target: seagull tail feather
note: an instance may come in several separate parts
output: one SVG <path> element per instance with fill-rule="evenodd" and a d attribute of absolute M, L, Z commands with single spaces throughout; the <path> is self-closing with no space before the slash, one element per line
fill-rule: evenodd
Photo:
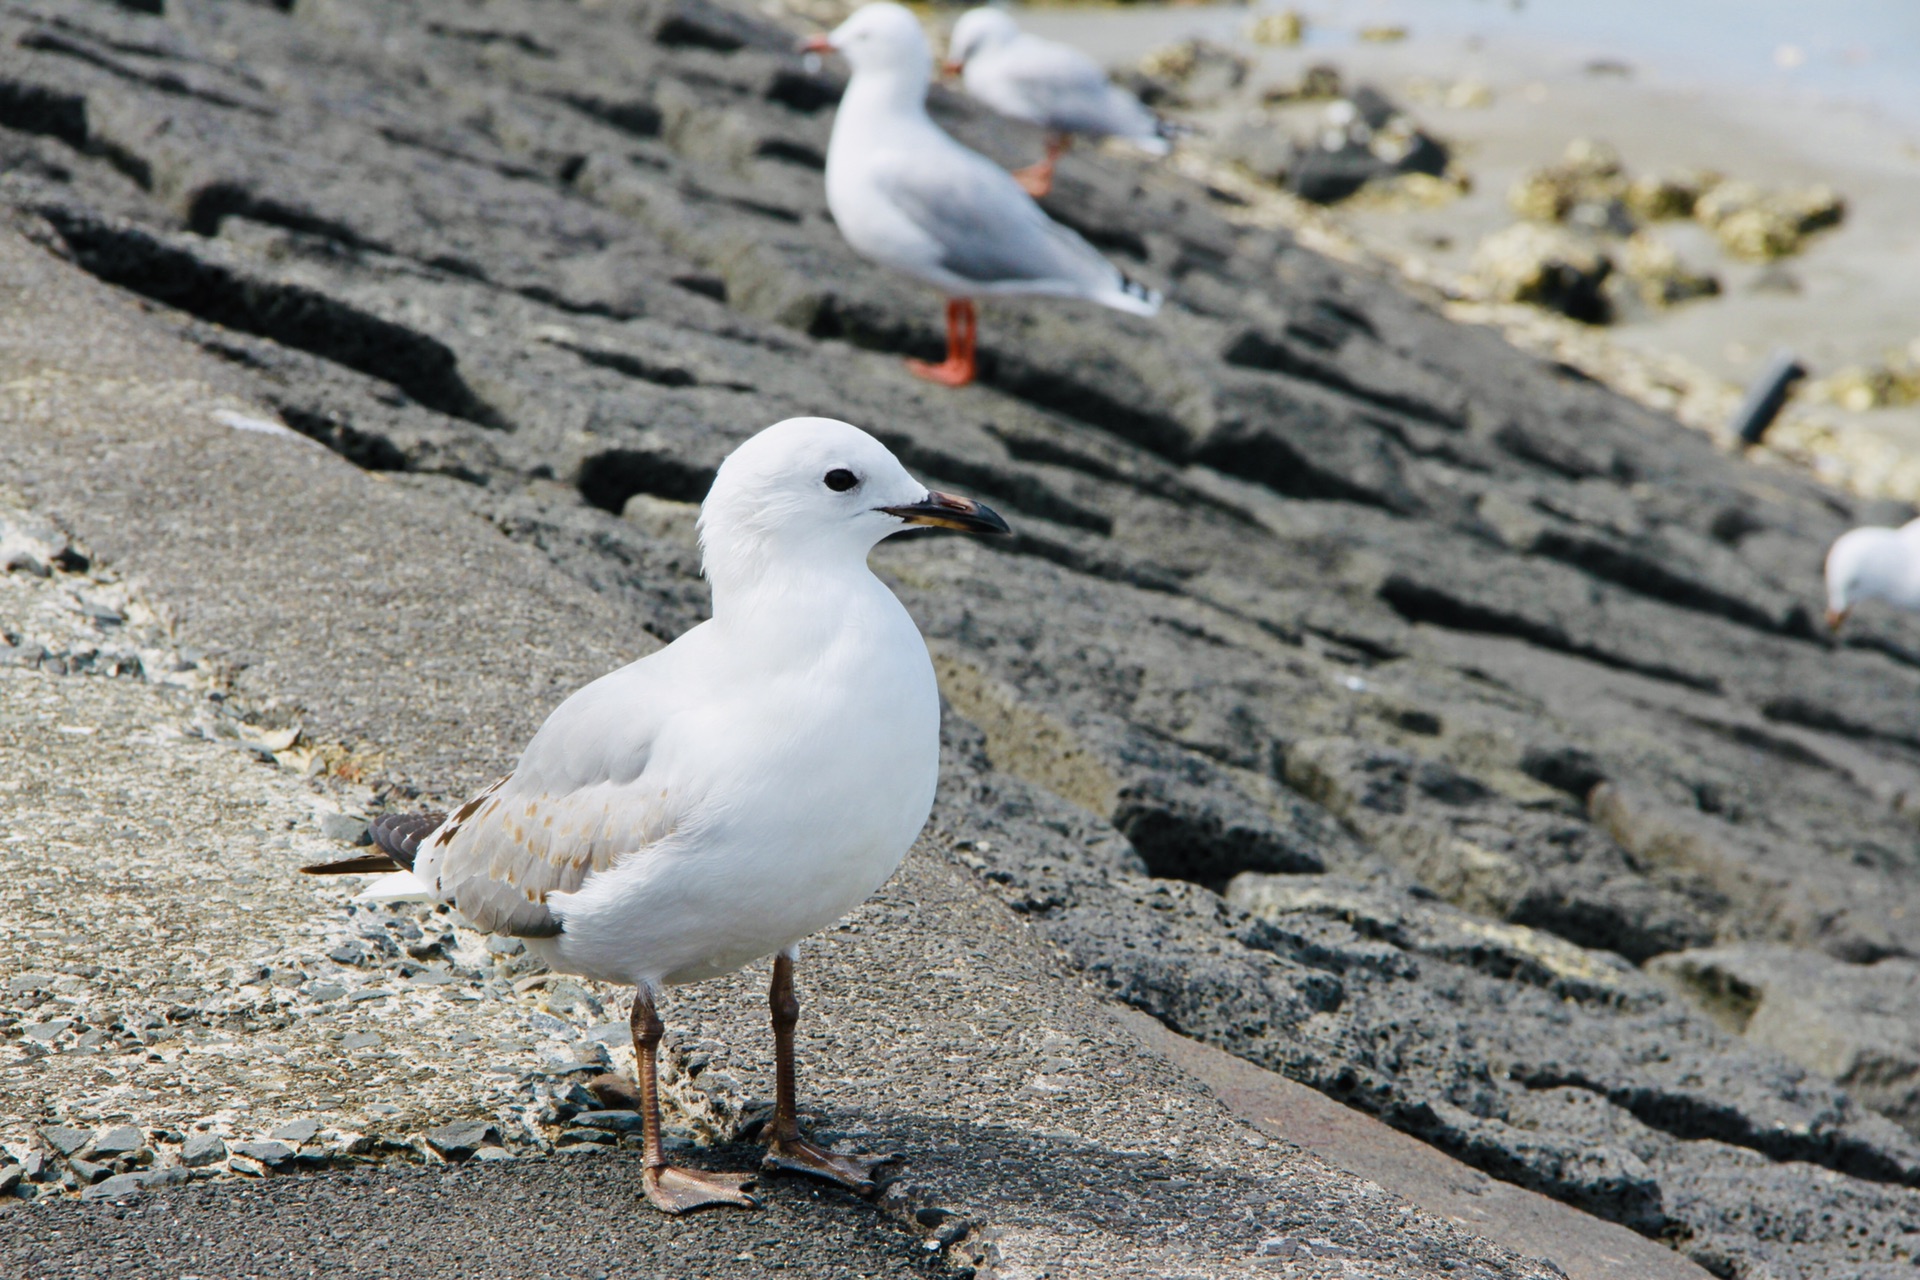
<path fill-rule="evenodd" d="M 1159 292 L 1121 273 L 1116 273 L 1117 280 L 1113 289 L 1102 294 L 1096 300 L 1112 308 L 1142 316 L 1152 316 L 1157 314 L 1161 307 L 1163 299 Z"/>
<path fill-rule="evenodd" d="M 445 823 L 445 813 L 385 814 L 373 819 L 368 828 L 369 839 L 377 851 L 348 858 L 302 867 L 303 874 L 318 875 L 364 874 L 412 870 L 420 842 Z"/>
<path fill-rule="evenodd" d="M 402 869 L 400 864 L 389 855 L 383 852 L 305 866 L 299 869 L 302 874 L 322 876 L 390 872 Z"/>

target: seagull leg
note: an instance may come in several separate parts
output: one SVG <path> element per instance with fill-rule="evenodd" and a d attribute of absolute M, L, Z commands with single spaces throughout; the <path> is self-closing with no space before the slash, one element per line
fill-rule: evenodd
<path fill-rule="evenodd" d="M 977 373 L 976 356 L 977 316 L 974 303 L 968 299 L 949 299 L 947 306 L 947 328 L 948 356 L 940 365 L 911 358 L 906 362 L 910 372 L 922 378 L 950 387 L 961 387 L 973 381 Z"/>
<path fill-rule="evenodd" d="M 657 1046 L 665 1031 L 648 992 L 643 988 L 636 991 L 631 1018 L 643 1129 L 643 1176 L 647 1198 L 657 1208 L 675 1214 L 713 1205 L 731 1205 L 749 1208 L 759 1208 L 759 1201 L 742 1189 L 753 1182 L 752 1176 L 712 1173 L 669 1166 L 663 1152 L 657 1076 Z"/>
<path fill-rule="evenodd" d="M 1046 139 L 1046 158 L 1037 164 L 1013 171 L 1012 175 L 1033 198 L 1040 199 L 1050 194 L 1055 167 L 1058 160 L 1068 149 L 1071 143 L 1070 135 L 1051 132 Z"/>
<path fill-rule="evenodd" d="M 793 960 L 784 950 L 775 957 L 769 1003 L 775 1040 L 776 1092 L 775 1110 L 769 1125 L 769 1147 L 761 1166 L 766 1170 L 800 1172 L 831 1181 L 863 1194 L 875 1190 L 871 1174 L 878 1167 L 896 1158 L 890 1155 L 873 1156 L 837 1154 L 804 1138 L 798 1126 L 795 1099 L 793 1032 L 798 1019 L 799 1005 L 792 982 Z"/>

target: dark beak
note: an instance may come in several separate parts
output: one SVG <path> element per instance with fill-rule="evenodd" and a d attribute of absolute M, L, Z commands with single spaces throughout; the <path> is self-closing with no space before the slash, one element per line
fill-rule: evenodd
<path fill-rule="evenodd" d="M 824 54 L 834 52 L 834 47 L 831 43 L 828 34 L 815 34 L 803 41 L 800 47 L 801 51 L 806 52 Z"/>
<path fill-rule="evenodd" d="M 930 491 L 921 502 L 879 509 L 913 524 L 950 528 L 968 532 L 988 534 L 1011 534 L 1011 528 L 998 514 L 973 499 L 937 491 Z"/>

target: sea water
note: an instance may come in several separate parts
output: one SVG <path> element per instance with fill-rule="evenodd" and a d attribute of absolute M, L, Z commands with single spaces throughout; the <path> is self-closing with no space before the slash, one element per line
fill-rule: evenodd
<path fill-rule="evenodd" d="M 1308 42 L 1330 46 L 1353 41 L 1362 26 L 1404 25 L 1415 38 L 1453 37 L 1565 49 L 1660 71 L 1670 76 L 1872 108 L 1920 125 L 1920 0 L 1326 0 L 1288 5 L 1268 2 L 1253 11 L 1294 7 L 1309 17 Z"/>

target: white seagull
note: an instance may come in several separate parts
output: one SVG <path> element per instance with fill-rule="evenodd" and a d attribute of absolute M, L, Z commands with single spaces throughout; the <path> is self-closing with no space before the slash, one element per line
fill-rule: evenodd
<path fill-rule="evenodd" d="M 1035 198 L 1049 194 L 1055 165 L 1076 134 L 1093 138 L 1120 137 L 1157 156 L 1170 150 L 1164 123 L 1135 97 L 1112 83 L 1104 70 L 1089 56 L 1071 46 L 1022 32 L 1009 14 L 991 6 L 968 10 L 956 23 L 949 41 L 946 70 L 959 74 L 968 93 L 1000 114 L 1039 126 L 1048 131 L 1046 159 L 1014 174 Z"/>
<path fill-rule="evenodd" d="M 1837 631 L 1858 601 L 1878 598 L 1903 611 L 1920 612 L 1920 520 L 1913 520 L 1897 529 L 1882 527 L 1862 527 L 1843 534 L 1830 548 L 1824 565 L 1827 600 L 1826 622 Z"/>
<path fill-rule="evenodd" d="M 915 374 L 949 386 L 966 385 L 976 375 L 974 296 L 983 295 L 1044 295 L 1083 299 L 1139 315 L 1156 314 L 1161 297 L 1123 275 L 1075 232 L 1052 221 L 1010 175 L 986 158 L 958 143 L 932 122 L 924 106 L 932 69 L 930 48 L 917 19 L 896 3 L 873 3 L 860 9 L 831 34 L 807 41 L 808 50 L 841 52 L 854 72 L 833 123 L 826 168 L 827 201 L 840 232 L 858 253 L 942 290 L 948 297 L 948 357 L 942 364 L 908 361 Z"/>
<path fill-rule="evenodd" d="M 766 428 L 723 461 L 698 519 L 705 572 L 712 586 L 713 616 L 664 648 L 583 687 L 552 712 L 511 771 L 452 814 L 388 815 L 371 826 L 379 854 L 305 868 L 315 875 L 405 869 L 422 893 L 454 907 L 480 930 L 519 937 L 553 969 L 636 988 L 631 1018 L 643 1125 L 645 1194 L 658 1208 L 677 1213 L 711 1204 L 754 1205 L 750 1177 L 671 1167 L 662 1153 L 655 1050 L 664 1030 L 654 1007 L 663 988 L 722 975 L 774 953 L 771 1001 L 777 1092 L 764 1169 L 807 1172 L 865 1192 L 885 1158 L 839 1155 L 804 1139 L 797 1125 L 793 1084 L 794 946 L 868 898 L 895 870 L 929 815 L 938 773 L 939 697 L 927 647 L 907 611 L 866 565 L 869 551 L 886 537 L 921 524 L 1005 534 L 1006 522 L 976 501 L 928 490 L 875 438 L 843 421 L 796 417 Z"/>

